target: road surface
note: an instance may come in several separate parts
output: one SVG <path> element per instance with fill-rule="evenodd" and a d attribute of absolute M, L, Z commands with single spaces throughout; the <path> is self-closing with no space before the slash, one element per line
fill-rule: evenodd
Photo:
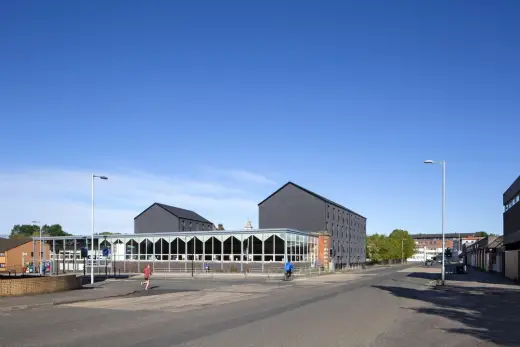
<path fill-rule="evenodd" d="M 431 289 L 427 275 L 422 274 L 423 267 L 376 268 L 365 272 L 334 275 L 295 280 L 291 282 L 272 281 L 268 282 L 254 281 L 216 282 L 192 280 L 156 281 L 157 287 L 147 292 L 141 291 L 131 296 L 18 311 L 0 312 L 0 346 L 184 346 L 213 347 L 248 346 L 326 347 L 339 346 L 378 346 L 393 347 L 416 346 L 519 346 L 520 340 L 514 332 L 508 333 L 508 324 L 518 324 L 518 319 L 509 317 L 509 322 L 494 326 L 495 332 L 486 324 L 472 305 L 478 305 L 483 301 L 482 294 L 464 298 L 464 306 L 459 305 L 462 293 Z M 128 286 L 139 286 L 136 282 L 128 281 Z M 473 314 L 474 320 L 467 320 Z"/>

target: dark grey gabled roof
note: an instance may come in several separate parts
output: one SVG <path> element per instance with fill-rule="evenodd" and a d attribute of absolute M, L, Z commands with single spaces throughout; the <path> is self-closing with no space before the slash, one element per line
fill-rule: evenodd
<path fill-rule="evenodd" d="M 309 194 L 314 196 L 319 199 L 327 203 L 348 211 L 352 213 L 365 219 L 367 218 L 363 216 L 358 213 L 351 210 L 339 204 L 320 195 L 294 183 L 290 181 L 271 194 L 266 198 L 259 203 L 258 202 L 258 206 L 259 206 L 266 201 L 283 189 L 287 186 L 291 185 Z"/>
<path fill-rule="evenodd" d="M 190 210 L 180 208 L 164 204 L 155 202 L 133 219 L 138 218 L 142 214 L 155 205 L 156 205 L 162 208 L 173 215 L 179 218 L 200 222 L 207 223 L 213 223 L 206 219 L 195 212 Z"/>
<path fill-rule="evenodd" d="M 11 239 L 5 238 L 0 238 L 0 252 L 4 252 L 9 250 L 20 246 L 29 242 L 32 242 L 32 239 L 28 238 L 15 238 Z"/>

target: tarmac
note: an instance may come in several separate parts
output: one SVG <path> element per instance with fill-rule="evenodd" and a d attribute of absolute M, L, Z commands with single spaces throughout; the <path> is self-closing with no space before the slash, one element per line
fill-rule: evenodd
<path fill-rule="evenodd" d="M 138 280 L 121 280 L 115 285 L 107 283 L 104 291 L 113 293 L 125 286 L 134 292 L 123 296 L 42 306 L 23 310 L 0 311 L 0 346 L 129 346 L 222 347 L 237 346 L 330 347 L 335 346 L 412 347 L 473 347 L 520 346 L 520 293 L 518 284 L 493 273 L 485 273 L 472 269 L 465 275 L 448 275 L 445 286 L 436 286 L 434 280 L 439 277 L 440 267 L 405 266 L 373 269 L 360 272 L 297 278 L 291 281 L 176 279 L 153 281 L 153 290 L 143 291 Z M 97 289 L 85 289 L 78 292 L 93 292 Z"/>

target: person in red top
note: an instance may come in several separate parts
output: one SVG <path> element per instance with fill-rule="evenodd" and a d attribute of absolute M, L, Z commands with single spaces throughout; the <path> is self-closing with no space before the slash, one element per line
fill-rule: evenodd
<path fill-rule="evenodd" d="M 145 291 L 149 289 L 150 281 L 151 273 L 152 275 L 151 269 L 149 264 L 145 267 L 144 272 L 144 282 L 141 282 L 141 286 L 144 284 L 142 283 L 146 283 Z"/>

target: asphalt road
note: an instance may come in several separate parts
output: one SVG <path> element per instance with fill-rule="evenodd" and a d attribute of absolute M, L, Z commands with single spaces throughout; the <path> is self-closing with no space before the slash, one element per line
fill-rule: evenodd
<path fill-rule="evenodd" d="M 240 281 L 156 281 L 157 288 L 128 297 L 29 310 L 0 313 L 0 346 L 186 346 L 209 347 L 250 346 L 325 346 L 382 346 L 389 347 L 420 346 L 518 346 L 513 337 L 507 338 L 481 333 L 485 327 L 472 326 L 462 318 L 471 314 L 471 306 L 458 308 L 460 315 L 446 316 L 436 311 L 448 297 L 455 300 L 460 293 L 440 293 L 429 286 L 427 276 L 417 275 L 417 268 L 409 270 L 402 267 L 379 269 L 357 274 L 338 275 L 285 282 L 273 281 L 268 283 Z M 140 285 L 128 281 L 128 285 Z"/>

